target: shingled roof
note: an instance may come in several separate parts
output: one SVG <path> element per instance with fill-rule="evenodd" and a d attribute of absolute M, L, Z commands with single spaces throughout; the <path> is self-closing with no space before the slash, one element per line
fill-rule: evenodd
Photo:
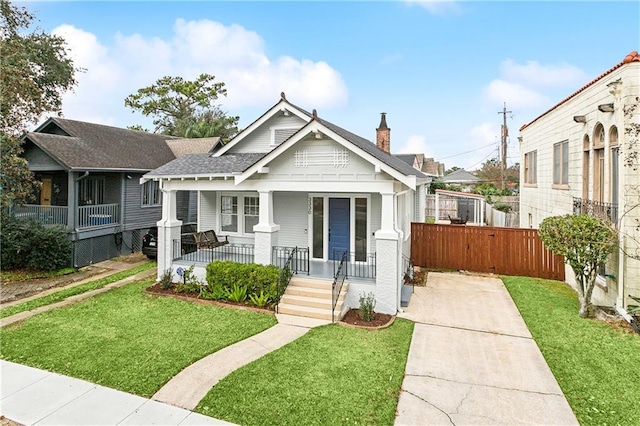
<path fill-rule="evenodd" d="M 184 155 L 150 172 L 146 176 L 152 178 L 156 176 L 191 176 L 204 175 L 227 174 L 237 174 L 244 171 L 268 153 L 244 153 L 242 154 L 227 154 L 216 157 L 209 154 L 190 154 Z"/>
<path fill-rule="evenodd" d="M 145 171 L 152 170 L 174 159 L 175 155 L 166 143 L 170 136 L 156 134 L 73 120 L 59 118 L 55 117 L 48 120 L 35 131 L 24 134 L 23 139 L 30 141 L 40 148 L 64 167 L 71 170 L 136 170 Z"/>

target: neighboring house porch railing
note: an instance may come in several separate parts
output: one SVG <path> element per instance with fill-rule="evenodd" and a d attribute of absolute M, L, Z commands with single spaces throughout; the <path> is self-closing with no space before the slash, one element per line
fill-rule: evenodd
<path fill-rule="evenodd" d="M 618 220 L 618 205 L 615 204 L 583 199 L 574 197 L 573 200 L 573 214 L 587 214 L 592 215 L 616 224 Z"/>
<path fill-rule="evenodd" d="M 22 205 L 20 206 L 12 206 L 8 208 L 8 214 L 18 218 L 32 219 L 46 225 L 59 225 L 67 227 L 68 223 L 68 206 L 29 205 Z"/>
<path fill-rule="evenodd" d="M 344 253 L 346 263 L 344 272 L 347 277 L 367 278 L 376 279 L 376 253 L 368 253 L 364 256 L 364 260 L 361 258 L 357 258 L 355 252 L 350 252 L 334 251 L 333 258 L 333 267 L 334 275 L 337 273 L 339 265 L 342 260 L 340 253 Z"/>
<path fill-rule="evenodd" d="M 77 223 L 77 229 L 88 228 L 93 228 L 118 224 L 120 220 L 120 205 L 116 203 L 117 204 L 103 204 L 82 206 L 78 208 Z"/>

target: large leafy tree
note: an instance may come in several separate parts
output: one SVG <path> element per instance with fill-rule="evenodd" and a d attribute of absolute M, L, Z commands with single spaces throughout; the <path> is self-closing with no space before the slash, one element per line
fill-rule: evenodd
<path fill-rule="evenodd" d="M 502 171 L 501 164 L 498 158 L 491 158 L 484 162 L 479 170 L 475 174 L 485 184 L 485 188 L 502 188 Z M 506 184 L 511 188 L 517 188 L 519 184 L 519 164 L 517 164 L 508 167 L 505 174 Z"/>
<path fill-rule="evenodd" d="M 617 233 L 609 223 L 595 216 L 582 214 L 576 215 L 568 214 L 561 216 L 546 217 L 539 226 L 539 234 L 546 247 L 555 253 L 565 257 L 565 261 L 572 269 L 574 273 L 580 306 L 578 314 L 582 317 L 589 317 L 593 315 L 591 298 L 599 267 L 606 262 L 609 256 L 617 248 Z"/>
<path fill-rule="evenodd" d="M 150 86 L 139 89 L 136 93 L 129 95 L 124 102 L 126 106 L 145 115 L 153 118 L 154 132 L 181 137 L 198 137 L 219 136 L 226 140 L 237 134 L 238 117 L 228 116 L 215 103 L 219 96 L 226 96 L 225 84 L 221 82 L 214 82 L 215 76 L 208 74 L 202 74 L 193 81 L 185 80 L 181 77 L 164 76 Z"/>
<path fill-rule="evenodd" d="M 62 105 L 62 95 L 76 84 L 75 75 L 76 69 L 67 53 L 64 38 L 48 34 L 39 29 L 31 29 L 35 17 L 26 8 L 13 6 L 8 0 L 0 0 L 0 136 L 1 140 L 0 205 L 3 211 L 7 205 L 25 203 L 38 187 L 25 161 L 20 156 L 22 150 L 19 137 L 29 125 L 37 122 L 43 113 L 50 112 L 59 113 Z"/>

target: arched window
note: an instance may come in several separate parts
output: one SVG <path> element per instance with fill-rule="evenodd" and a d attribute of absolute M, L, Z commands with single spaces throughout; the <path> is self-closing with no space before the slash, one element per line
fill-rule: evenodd
<path fill-rule="evenodd" d="M 612 126 L 609 130 L 609 145 L 611 150 L 609 163 L 610 169 L 610 201 L 612 205 L 612 221 L 617 223 L 617 213 L 619 198 L 619 157 L 618 134 L 617 126 Z"/>
<path fill-rule="evenodd" d="M 582 177 L 583 181 L 582 194 L 582 198 L 585 200 L 589 199 L 589 183 L 590 161 L 590 142 L 589 137 L 586 133 L 583 138 L 583 166 Z"/>
<path fill-rule="evenodd" d="M 594 201 L 604 202 L 605 176 L 604 150 L 605 136 L 604 126 L 599 122 L 594 129 L 593 138 L 594 153 L 593 158 L 593 166 L 594 180 L 593 197 Z"/>

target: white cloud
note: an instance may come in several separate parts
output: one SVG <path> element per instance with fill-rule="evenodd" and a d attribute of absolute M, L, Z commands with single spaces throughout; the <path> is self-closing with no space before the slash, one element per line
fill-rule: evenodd
<path fill-rule="evenodd" d="M 428 11 L 433 15 L 442 16 L 452 13 L 458 13 L 461 9 L 458 3 L 454 0 L 406 0 L 408 4 L 420 6 Z"/>
<path fill-rule="evenodd" d="M 138 115 L 132 116 L 131 111 L 124 107 L 124 98 L 142 87 L 149 86 L 162 76 L 169 75 L 192 79 L 203 73 L 215 74 L 216 81 L 225 82 L 228 96 L 219 99 L 223 109 L 230 112 L 246 107 L 266 107 L 278 100 L 280 92 L 284 91 L 292 102 L 317 108 L 346 105 L 349 92 L 340 74 L 326 62 L 288 56 L 269 58 L 266 53 L 265 42 L 260 35 L 235 24 L 227 26 L 208 20 L 188 21 L 176 19 L 170 38 L 146 37 L 139 34 L 114 34 L 113 40 L 100 40 L 94 34 L 69 25 L 62 25 L 51 32 L 66 38 L 75 67 L 85 68 L 86 72 L 77 75 L 78 85 L 73 92 L 64 96 L 63 110 L 66 117 L 81 120 L 94 121 L 122 126 L 137 123 L 150 127 L 150 120 Z"/>
<path fill-rule="evenodd" d="M 540 108 L 550 102 L 543 94 L 517 83 L 507 81 L 500 79 L 496 79 L 489 83 L 484 89 L 485 100 L 492 105 L 498 105 L 502 106 L 505 101 L 510 110 L 516 110 L 532 108 Z"/>
<path fill-rule="evenodd" d="M 430 146 L 427 143 L 425 136 L 419 135 L 411 135 L 399 149 L 398 151 L 393 153 L 402 154 L 418 154 L 422 153 L 428 158 L 433 158 L 434 156 Z"/>
<path fill-rule="evenodd" d="M 509 81 L 540 87 L 576 86 L 583 82 L 588 80 L 588 75 L 580 69 L 572 65 L 564 63 L 557 65 L 549 65 L 545 66 L 540 64 L 536 61 L 528 61 L 524 64 L 519 64 L 510 59 L 507 59 L 502 62 L 500 69 L 502 77 Z"/>

